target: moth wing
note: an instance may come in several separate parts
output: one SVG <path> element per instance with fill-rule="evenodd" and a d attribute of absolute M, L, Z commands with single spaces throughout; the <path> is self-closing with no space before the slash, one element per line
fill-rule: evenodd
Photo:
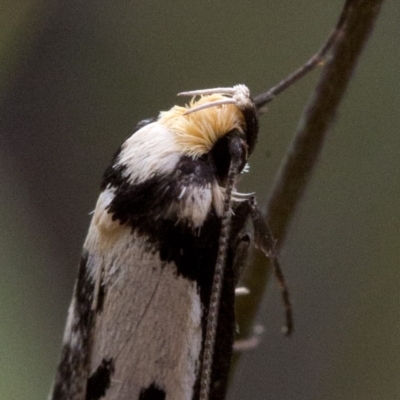
<path fill-rule="evenodd" d="M 202 339 L 202 311 L 200 297 L 196 282 L 179 275 L 175 263 L 161 260 L 159 252 L 154 250 L 146 237 L 131 228 L 113 220 L 106 210 L 107 195 L 104 191 L 99 200 L 85 246 L 88 253 L 88 268 L 92 271 L 97 288 L 93 301 L 94 319 L 88 391 L 104 391 L 105 399 L 139 399 L 140 394 L 148 390 L 158 390 L 168 394 L 167 399 L 191 399 L 196 378 Z"/>

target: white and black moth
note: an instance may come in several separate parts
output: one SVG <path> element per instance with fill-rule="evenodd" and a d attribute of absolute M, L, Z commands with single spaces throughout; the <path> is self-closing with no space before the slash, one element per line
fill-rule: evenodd
<path fill-rule="evenodd" d="M 99 196 L 84 246 L 76 285 L 64 334 L 61 360 L 50 398 L 70 400 L 195 400 L 201 398 L 220 400 L 225 398 L 229 365 L 235 333 L 234 303 L 235 289 L 239 276 L 238 266 L 243 261 L 243 250 L 248 247 L 249 237 L 244 230 L 247 219 L 256 220 L 259 212 L 251 195 L 240 194 L 235 189 L 235 179 L 245 166 L 256 142 L 258 130 L 257 109 L 245 85 L 183 93 L 195 96 L 188 106 L 176 106 L 159 114 L 157 119 L 143 121 L 119 149 L 104 175 Z M 212 333 L 212 353 L 211 368 L 206 364 L 206 332 L 215 271 L 217 263 L 223 263 L 222 292 L 218 297 L 216 333 Z M 208 387 L 205 392 L 201 387 L 204 378 Z M 207 379 L 204 372 L 207 368 L 211 371 Z"/>

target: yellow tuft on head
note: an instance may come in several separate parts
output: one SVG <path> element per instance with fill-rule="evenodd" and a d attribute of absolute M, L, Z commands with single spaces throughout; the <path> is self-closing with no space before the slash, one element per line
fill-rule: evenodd
<path fill-rule="evenodd" d="M 168 111 L 161 112 L 158 121 L 176 134 L 177 143 L 184 154 L 196 158 L 209 152 L 217 141 L 233 129 L 237 129 L 243 132 L 244 120 L 243 114 L 235 104 L 228 104 L 218 105 L 184 115 L 187 111 L 200 105 L 225 99 L 228 97 L 218 94 L 214 94 L 207 96 L 203 96 L 196 102 L 193 98 L 189 105 L 185 107 L 175 106 Z"/>

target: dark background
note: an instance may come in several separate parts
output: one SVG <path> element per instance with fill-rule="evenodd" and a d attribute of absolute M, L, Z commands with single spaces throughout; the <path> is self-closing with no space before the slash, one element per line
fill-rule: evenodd
<path fill-rule="evenodd" d="M 59 356 L 62 334 L 80 252 L 98 192 L 101 175 L 114 153 L 136 122 L 184 101 L 175 97 L 178 91 L 246 83 L 255 95 L 269 88 L 305 61 L 324 41 L 340 13 L 343 1 L 174 1 L 78 1 L 20 0 L 2 4 L 0 19 L 0 247 L 0 399 L 46 399 Z M 292 225 L 281 258 L 294 303 L 295 333 L 289 340 L 280 334 L 284 313 L 278 288 L 272 281 L 257 320 L 265 329 L 261 346 L 242 357 L 229 398 L 233 400 L 246 399 L 317 400 L 348 399 L 389 400 L 400 398 L 400 249 L 400 138 L 399 134 L 400 6 L 396 0 L 386 1 L 375 30 L 363 54 L 310 185 Z M 256 192 L 262 204 L 318 76 L 317 71 L 275 100 L 261 122 L 261 136 L 249 170 L 239 189 Z"/>

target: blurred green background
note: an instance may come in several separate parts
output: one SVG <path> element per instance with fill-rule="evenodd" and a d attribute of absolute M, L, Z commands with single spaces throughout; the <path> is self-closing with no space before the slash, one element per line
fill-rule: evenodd
<path fill-rule="evenodd" d="M 46 399 L 60 353 L 61 339 L 80 252 L 98 192 L 101 175 L 120 143 L 125 139 L 136 122 L 184 101 L 175 97 L 178 91 L 246 83 L 255 95 L 269 88 L 305 61 L 324 41 L 339 15 L 343 1 L 174 1 L 79 1 L 20 0 L 1 3 L 0 28 L 0 352 L 0 400 Z M 232 399 L 331 400 L 335 399 L 386 400 L 400 399 L 400 183 L 400 83 L 400 2 L 389 0 L 384 5 L 376 28 L 363 54 L 313 178 L 294 221 L 281 259 L 294 303 L 295 333 L 289 340 L 280 334 L 284 314 L 279 291 L 272 280 L 257 320 L 265 329 L 261 346 L 243 356 L 228 398 Z M 275 100 L 263 118 L 259 143 L 240 188 L 244 191 L 256 191 L 260 204 L 264 201 L 302 111 L 319 75 L 315 72 Z"/>

